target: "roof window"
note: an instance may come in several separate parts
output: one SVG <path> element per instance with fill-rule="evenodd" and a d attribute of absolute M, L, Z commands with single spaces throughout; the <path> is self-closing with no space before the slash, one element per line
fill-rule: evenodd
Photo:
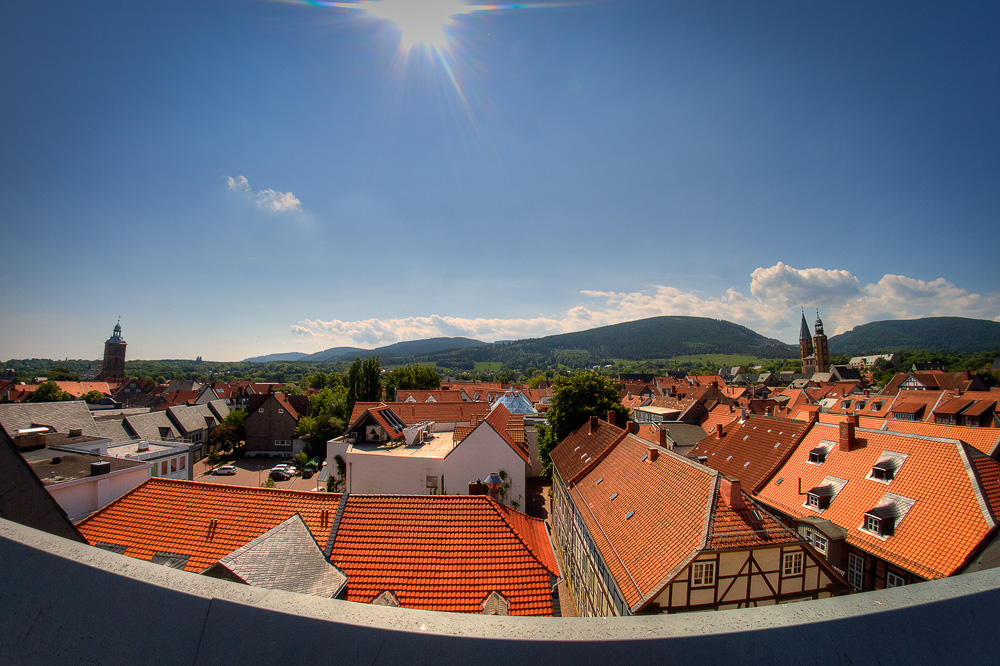
<path fill-rule="evenodd" d="M 888 483 L 894 479 L 907 457 L 908 454 L 889 451 L 884 451 L 875 463 L 866 478 L 884 483 Z"/>
<path fill-rule="evenodd" d="M 630 510 L 630 511 L 626 513 L 625 518 L 627 520 L 631 518 L 634 514 L 634 511 Z"/>
<path fill-rule="evenodd" d="M 863 522 L 859 529 L 883 538 L 894 535 L 896 529 L 915 502 L 915 500 L 890 493 L 886 493 L 877 506 L 865 512 Z"/>
<path fill-rule="evenodd" d="M 617 498 L 618 497 L 618 493 L 616 492 L 610 496 L 610 500 L 613 500 Z"/>

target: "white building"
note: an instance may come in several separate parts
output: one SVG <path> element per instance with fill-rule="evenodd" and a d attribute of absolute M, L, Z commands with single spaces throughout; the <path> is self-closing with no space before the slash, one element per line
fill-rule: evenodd
<path fill-rule="evenodd" d="M 522 415 L 513 415 L 502 406 L 495 407 L 484 419 L 478 419 L 470 426 L 457 426 L 453 432 L 433 432 L 433 424 L 427 423 L 407 427 L 388 405 L 380 405 L 367 410 L 353 423 L 344 437 L 328 442 L 328 461 L 340 455 L 346 464 L 345 489 L 353 493 L 378 494 L 469 494 L 469 484 L 485 479 L 492 472 L 506 478 L 497 498 L 515 509 L 524 508 L 526 493 L 525 479 L 530 462 Z"/>

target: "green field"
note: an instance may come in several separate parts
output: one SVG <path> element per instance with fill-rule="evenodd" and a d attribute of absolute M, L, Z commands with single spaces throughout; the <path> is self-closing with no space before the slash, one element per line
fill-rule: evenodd
<path fill-rule="evenodd" d="M 484 362 L 477 361 L 475 364 L 475 371 L 492 372 L 499 372 L 502 368 L 502 362 Z"/>

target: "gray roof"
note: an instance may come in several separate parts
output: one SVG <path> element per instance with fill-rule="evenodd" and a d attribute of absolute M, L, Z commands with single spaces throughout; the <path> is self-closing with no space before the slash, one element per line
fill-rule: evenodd
<path fill-rule="evenodd" d="M 179 438 L 181 434 L 170 420 L 165 411 L 155 411 L 126 417 L 125 421 L 140 439 L 151 441 L 159 441 L 171 438 Z M 161 428 L 168 429 L 161 432 Z"/>
<path fill-rule="evenodd" d="M 171 420 L 178 426 L 185 435 L 206 429 L 206 424 L 202 415 L 195 408 L 185 405 L 171 406 L 167 411 L 172 418 Z M 207 409 L 205 411 L 210 414 Z"/>
<path fill-rule="evenodd" d="M 220 422 L 229 414 L 231 410 L 224 400 L 220 399 L 210 401 L 207 405 L 212 412 L 214 412 L 217 417 L 217 421 Z"/>
<path fill-rule="evenodd" d="M 102 436 L 85 402 L 81 401 L 68 401 L 64 402 L 38 403 L 22 403 L 0 404 L 0 425 L 12 438 L 17 430 L 38 426 L 49 426 L 59 433 L 68 433 L 70 429 L 81 428 L 84 435 L 99 437 Z"/>
<path fill-rule="evenodd" d="M 347 583 L 347 575 L 325 558 L 318 544 L 299 514 L 298 513 L 221 559 L 219 563 L 251 586 L 284 590 L 328 598 L 336 597 Z"/>
<path fill-rule="evenodd" d="M 112 444 L 121 444 L 130 441 L 132 437 L 131 433 L 126 429 L 123 419 L 116 419 L 100 420 L 96 422 L 97 429 L 102 437 L 112 440 Z"/>

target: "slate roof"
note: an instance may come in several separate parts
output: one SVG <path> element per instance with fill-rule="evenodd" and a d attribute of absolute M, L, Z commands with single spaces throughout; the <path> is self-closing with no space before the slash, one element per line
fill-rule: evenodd
<path fill-rule="evenodd" d="M 12 438 L 17 430 L 37 426 L 49 426 L 59 433 L 68 433 L 70 429 L 81 428 L 84 435 L 99 437 L 102 436 L 85 402 L 81 401 L 64 401 L 66 402 L 34 403 L 0 404 L 0 425 Z"/>
<path fill-rule="evenodd" d="M 809 429 L 809 424 L 785 418 L 751 415 L 743 422 L 724 427 L 721 440 L 716 432 L 701 440 L 688 454 L 692 457 L 706 457 L 704 464 L 725 474 L 739 479 L 747 492 L 755 493 L 763 483 L 769 479 Z"/>
<path fill-rule="evenodd" d="M 155 411 L 147 413 L 127 416 L 124 420 L 128 428 L 132 430 L 138 438 L 149 441 L 159 441 L 182 437 L 181 432 L 171 421 L 165 411 Z"/>
<path fill-rule="evenodd" d="M 745 509 L 733 510 L 720 496 L 720 475 L 713 470 L 658 447 L 655 461 L 650 455 L 651 443 L 629 434 L 619 440 L 569 488 L 569 493 L 629 607 L 635 612 L 652 600 L 698 553 L 707 550 L 756 547 L 798 542 L 800 538 L 764 512 L 751 513 L 757 506 L 744 494 Z M 567 476 L 559 469 L 562 479 Z"/>
<path fill-rule="evenodd" d="M 219 564 L 251 586 L 283 590 L 328 598 L 336 597 L 348 582 L 346 574 L 326 559 L 321 548 L 300 515 L 297 513 L 268 531 L 220 559 Z"/>
<path fill-rule="evenodd" d="M 480 614 L 482 601 L 495 590 L 511 601 L 510 615 L 552 615 L 551 577 L 560 575 L 544 524 L 482 496 L 430 496 L 348 495 L 342 516 L 336 521 L 341 494 L 255 488 L 164 479 L 151 479 L 77 525 L 88 541 L 126 545 L 126 555 L 149 561 L 157 550 L 191 556 L 184 569 L 199 573 L 297 513 L 324 551 L 332 537 L 331 561 L 348 576 L 347 600 L 368 603 L 388 589 L 404 607 Z"/>
<path fill-rule="evenodd" d="M 809 463 L 809 452 L 824 442 L 839 443 L 839 426 L 817 422 L 801 441 L 783 466 L 756 496 L 762 503 L 793 517 L 820 516 L 847 530 L 846 542 L 929 580 L 957 573 L 970 555 L 994 532 L 999 504 L 983 493 L 984 481 L 1000 475 L 1000 465 L 958 440 L 858 428 L 856 434 L 859 445 L 850 451 L 842 451 L 834 444 L 822 464 Z M 882 537 L 863 531 L 864 514 L 879 505 L 887 492 L 913 500 L 913 505 L 895 528 L 893 536 Z M 847 482 L 826 510 L 820 511 L 805 506 L 805 498 L 798 494 L 798 479 L 803 489 L 820 486 L 829 475 Z M 888 452 L 906 456 L 890 482 L 869 478 L 873 466 Z"/>

